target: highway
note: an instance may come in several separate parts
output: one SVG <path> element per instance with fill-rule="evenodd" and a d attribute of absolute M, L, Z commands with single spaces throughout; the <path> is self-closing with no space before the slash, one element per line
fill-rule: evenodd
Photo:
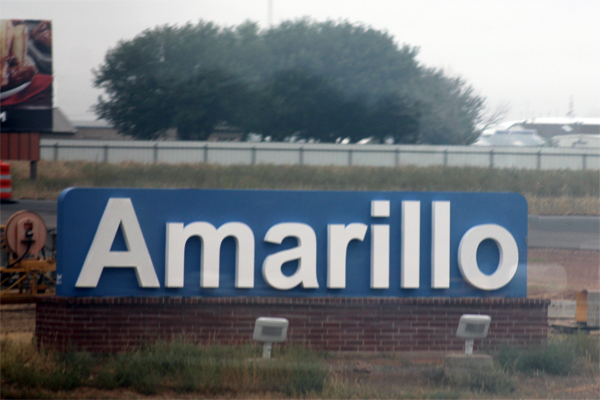
<path fill-rule="evenodd" d="M 582 216 L 546 216 L 530 215 L 528 219 L 529 223 L 528 248 L 550 248 L 600 251 L 600 217 Z M 4 203 L 0 206 L 1 223 L 5 224 L 11 215 L 20 210 L 28 210 L 36 212 L 43 218 L 48 228 L 56 228 L 57 220 L 57 202 L 53 200 L 20 200 L 12 204 Z"/>

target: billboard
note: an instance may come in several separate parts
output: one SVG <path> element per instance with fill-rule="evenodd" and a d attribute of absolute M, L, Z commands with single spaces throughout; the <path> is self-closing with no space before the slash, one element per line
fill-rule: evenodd
<path fill-rule="evenodd" d="M 527 203 L 521 195 L 506 193 L 396 192 L 140 189 L 114 189 L 78 188 L 65 190 L 59 198 L 58 213 L 57 294 L 63 296 L 172 297 L 220 296 L 363 297 L 527 297 Z"/>
<path fill-rule="evenodd" d="M 0 126 L 2 132 L 43 132 L 52 130 L 52 22 L 45 20 L 11 20 L 1 19 L 0 24 L 0 78 L 1 82 L 0 99 Z"/>

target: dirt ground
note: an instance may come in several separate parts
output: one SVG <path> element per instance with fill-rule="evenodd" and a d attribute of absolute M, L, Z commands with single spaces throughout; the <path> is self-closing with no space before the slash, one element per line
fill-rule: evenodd
<path fill-rule="evenodd" d="M 539 298 L 574 300 L 576 291 L 585 290 L 600 290 L 599 272 L 600 268 L 600 251 L 578 250 L 545 249 L 528 249 L 528 297 Z"/>

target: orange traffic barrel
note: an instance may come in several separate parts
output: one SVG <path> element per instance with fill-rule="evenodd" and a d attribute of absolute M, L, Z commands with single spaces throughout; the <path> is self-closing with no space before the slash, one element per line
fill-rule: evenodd
<path fill-rule="evenodd" d="M 10 200 L 12 197 L 12 186 L 11 169 L 10 164 L 6 163 L 0 161 L 0 200 Z"/>

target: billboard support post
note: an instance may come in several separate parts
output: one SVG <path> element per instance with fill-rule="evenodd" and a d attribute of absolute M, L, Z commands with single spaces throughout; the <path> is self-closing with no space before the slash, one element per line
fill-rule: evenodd
<path fill-rule="evenodd" d="M 30 180 L 37 180 L 37 163 L 40 158 L 40 133 L 34 132 L 8 132 L 2 131 L 1 135 L 0 158 L 5 161 L 15 160 L 22 161 L 30 161 Z"/>
<path fill-rule="evenodd" d="M 30 161 L 30 178 L 33 182 L 34 181 L 37 179 L 37 161 L 32 161 L 34 160 Z"/>

